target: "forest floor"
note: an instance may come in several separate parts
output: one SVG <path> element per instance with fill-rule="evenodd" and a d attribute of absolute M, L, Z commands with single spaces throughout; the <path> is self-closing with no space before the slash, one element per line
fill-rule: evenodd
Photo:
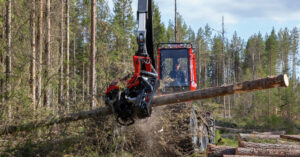
<path fill-rule="evenodd" d="M 146 119 L 136 121 L 134 125 L 127 127 L 120 127 L 115 121 L 114 116 L 106 117 L 96 117 L 89 119 L 67 124 L 62 124 L 36 130 L 29 132 L 21 132 L 14 134 L 0 137 L 0 156 L 113 156 L 146 156 L 204 156 L 204 152 L 192 150 L 191 141 L 192 138 L 189 136 L 190 108 L 185 105 L 178 104 L 171 107 L 167 106 L 154 108 L 151 117 Z M 216 130 L 215 145 L 222 145 L 238 147 L 238 136 L 227 136 L 228 132 Z M 238 126 L 234 123 L 229 123 L 228 120 L 219 121 L 226 127 L 237 128 Z"/>

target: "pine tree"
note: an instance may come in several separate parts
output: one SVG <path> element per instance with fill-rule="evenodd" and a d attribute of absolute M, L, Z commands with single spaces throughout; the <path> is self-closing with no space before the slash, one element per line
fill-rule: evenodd
<path fill-rule="evenodd" d="M 269 37 L 267 38 L 266 43 L 266 49 L 265 60 L 267 64 L 268 62 L 266 72 L 268 75 L 272 75 L 276 74 L 276 65 L 278 56 L 279 48 L 277 37 L 275 32 L 274 27 Z"/>
<path fill-rule="evenodd" d="M 31 3 L 32 10 L 31 11 L 30 26 L 31 24 L 31 45 L 32 53 L 31 70 L 31 79 L 30 83 L 31 85 L 32 103 L 32 108 L 35 109 L 36 107 L 36 44 L 35 35 L 36 37 L 35 28 L 35 0 L 32 0 Z"/>
<path fill-rule="evenodd" d="M 6 92 L 5 96 L 6 98 L 6 102 L 9 103 L 8 116 L 10 121 L 12 117 L 12 107 L 10 103 L 9 102 L 11 91 L 11 77 L 12 61 L 11 44 L 11 8 L 11 0 L 7 0 L 6 3 L 6 23 L 6 64 L 6 83 L 5 81 L 6 87 Z"/>
<path fill-rule="evenodd" d="M 128 52 L 130 52 L 129 48 L 132 47 L 130 40 L 130 39 L 134 39 L 132 38 L 134 27 L 133 15 L 132 6 L 132 0 L 113 0 L 114 6 L 113 10 L 114 14 L 114 16 L 112 20 L 112 26 L 114 27 L 115 45 L 114 45 L 116 49 L 121 55 L 124 64 Z M 133 53 L 129 54 L 133 54 L 134 51 L 130 51 Z"/>
<path fill-rule="evenodd" d="M 174 26 L 171 21 L 171 19 L 168 24 L 167 32 L 166 33 L 168 42 L 174 42 L 175 41 L 174 34 Z"/>
<path fill-rule="evenodd" d="M 276 36 L 274 28 L 273 29 L 269 37 L 267 38 L 266 43 L 266 52 L 265 63 L 269 63 L 267 65 L 266 73 L 269 75 L 274 75 L 276 72 L 276 64 L 278 53 L 278 45 L 277 36 Z M 268 92 L 268 111 L 267 115 L 270 116 L 271 97 L 271 89 L 269 89 Z M 275 112 L 275 108 L 273 108 L 273 113 Z"/>
<path fill-rule="evenodd" d="M 164 25 L 161 20 L 161 14 L 159 10 L 159 7 L 153 2 L 154 6 L 153 4 L 153 24 L 154 40 L 154 44 L 157 45 L 158 43 L 167 42 L 166 29 Z"/>
<path fill-rule="evenodd" d="M 39 23 L 38 30 L 38 66 L 37 83 L 37 104 L 38 108 L 41 108 L 42 104 L 41 101 L 42 103 L 42 74 L 43 56 L 43 0 L 39 0 L 39 6 L 38 23 Z"/>
<path fill-rule="evenodd" d="M 194 45 L 196 45 L 196 38 L 194 30 L 190 27 L 192 26 L 189 26 L 187 31 L 187 35 L 186 42 L 189 42 L 193 44 Z"/>
<path fill-rule="evenodd" d="M 90 66 L 90 104 L 90 108 L 95 108 L 96 106 L 95 100 L 96 92 L 96 71 L 95 62 L 96 50 L 95 46 L 96 36 L 96 21 L 97 17 L 96 10 L 96 0 L 92 0 L 91 7 L 92 8 L 91 11 L 91 45 Z"/>
<path fill-rule="evenodd" d="M 70 4 L 69 0 L 66 0 L 66 33 L 65 31 L 66 35 L 66 100 L 67 112 L 71 111 L 70 110 L 70 105 L 69 101 L 70 101 L 69 95 L 70 85 L 70 25 L 70 14 L 69 7 L 70 9 Z"/>
<path fill-rule="evenodd" d="M 297 84 L 296 75 L 297 74 L 296 71 L 297 56 L 299 51 L 298 52 L 299 38 L 299 32 L 297 27 L 293 28 L 293 29 L 291 33 L 291 43 L 292 59 L 292 82 L 293 80 L 292 85 L 295 90 Z"/>
<path fill-rule="evenodd" d="M 184 42 L 188 40 L 188 27 L 186 23 L 185 23 L 183 18 L 182 15 L 181 16 L 178 12 L 177 17 L 177 42 Z"/>
<path fill-rule="evenodd" d="M 46 18 L 47 22 L 46 35 L 46 62 L 45 75 L 46 81 L 47 79 L 46 85 L 45 102 L 44 104 L 49 108 L 50 108 L 50 102 L 51 96 L 50 98 L 51 90 L 51 82 L 49 81 L 51 76 L 51 16 L 50 18 L 51 11 L 50 13 L 51 5 L 51 0 L 47 0 L 46 3 Z"/>
<path fill-rule="evenodd" d="M 286 27 L 283 31 L 281 28 L 278 34 L 279 42 L 279 53 L 280 51 L 279 56 L 280 56 L 279 60 L 281 63 L 280 68 L 281 66 L 282 72 L 283 73 L 287 73 L 289 69 L 288 64 L 288 58 L 290 51 L 290 36 L 289 32 L 287 28 Z"/>
<path fill-rule="evenodd" d="M 0 52 L 0 58 L 1 72 L 2 74 L 0 76 L 0 100 L 1 104 L 3 104 L 5 103 L 4 99 L 5 95 L 5 63 L 5 28 L 5 16 L 6 8 L 5 2 L 2 2 L 1 5 L 2 12 L 1 13 L 1 33 Z"/>
<path fill-rule="evenodd" d="M 63 72 L 64 66 L 63 68 L 64 52 L 64 21 L 63 23 L 64 17 L 64 0 L 61 0 L 61 5 L 60 26 L 60 50 L 59 55 L 60 53 L 59 60 L 59 83 L 58 98 L 58 102 L 61 106 L 63 102 L 63 93 L 64 95 L 63 88 L 64 90 L 63 84 L 64 76 Z"/>
<path fill-rule="evenodd" d="M 212 53 L 210 67 L 211 67 L 209 73 L 210 73 L 209 77 L 211 78 L 211 82 L 212 86 L 220 86 L 222 81 L 223 76 L 222 63 L 222 38 L 220 36 L 216 36 L 213 38 Z"/>

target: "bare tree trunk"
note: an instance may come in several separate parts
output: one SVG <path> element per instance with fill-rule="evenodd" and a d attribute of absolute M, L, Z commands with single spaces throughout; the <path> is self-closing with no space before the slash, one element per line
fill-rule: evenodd
<path fill-rule="evenodd" d="M 69 87 L 70 89 L 69 80 L 70 71 L 69 60 L 70 49 L 69 32 L 69 0 L 66 0 L 66 67 L 67 65 L 66 70 L 66 99 L 67 111 L 68 113 L 70 109 L 69 102 Z"/>
<path fill-rule="evenodd" d="M 0 83 L 1 87 L 0 86 L 1 90 L 1 104 L 4 105 L 5 101 L 4 97 L 5 95 L 5 80 L 6 79 L 2 78 L 0 80 L 1 85 Z M 5 23 L 3 19 L 2 28 L 1 38 L 4 42 L 5 40 Z M 5 52 L 3 51 L 2 50 L 1 55 L 0 61 L 3 66 L 5 65 Z M 2 12 L 2 16 L 4 20 L 5 18 L 5 12 L 6 10 L 4 5 L 3 7 Z M 0 72 L 5 73 L 4 69 L 3 71 Z"/>
<path fill-rule="evenodd" d="M 85 99 L 85 66 L 83 62 L 82 64 L 82 101 L 86 100 Z"/>
<path fill-rule="evenodd" d="M 198 83 L 198 89 L 202 88 L 201 87 L 201 78 L 200 80 L 201 76 L 201 65 L 200 61 L 201 47 L 201 40 L 199 37 L 199 48 L 197 57 L 197 61 L 198 75 L 197 79 Z"/>
<path fill-rule="evenodd" d="M 31 13 L 31 20 L 30 18 L 31 24 L 31 42 L 32 54 L 31 71 L 31 85 L 32 103 L 32 108 L 35 109 L 36 107 L 36 68 L 36 45 L 35 32 L 36 34 L 35 25 L 35 0 L 32 0 L 31 5 L 32 8 Z"/>
<path fill-rule="evenodd" d="M 270 113 L 271 101 L 271 89 L 269 89 L 268 92 L 268 109 L 267 116 L 270 117 Z M 269 58 L 268 56 L 269 60 L 269 75 L 272 75 L 272 56 L 269 52 Z"/>
<path fill-rule="evenodd" d="M 292 57 L 293 55 L 292 59 L 293 57 L 292 62 L 292 76 L 293 84 L 292 85 L 294 90 L 296 87 L 297 82 L 296 75 L 296 58 L 297 60 L 296 55 L 297 52 L 293 52 Z M 293 40 L 297 40 L 299 39 L 295 39 Z M 296 50 L 298 49 L 294 50 L 294 51 L 298 51 Z"/>
<path fill-rule="evenodd" d="M 90 82 L 91 76 L 90 78 L 91 71 L 90 73 L 90 68 L 87 63 L 86 70 L 86 96 L 89 97 L 90 95 Z"/>
<path fill-rule="evenodd" d="M 96 0 L 92 0 L 91 7 L 92 8 L 91 13 L 91 47 L 90 66 L 90 100 L 91 102 L 90 106 L 91 108 L 95 108 L 96 106 L 95 102 L 96 86 L 96 77 L 95 60 L 95 55 L 96 51 L 95 47 L 96 29 Z"/>
<path fill-rule="evenodd" d="M 59 66 L 60 66 L 59 69 L 59 83 L 58 98 L 58 102 L 61 106 L 63 102 L 63 74 L 64 70 L 63 65 L 63 51 L 64 45 L 63 47 L 64 43 L 63 45 L 64 39 L 64 21 L 63 23 L 64 15 L 64 0 L 61 0 L 61 10 L 60 27 L 60 49 Z M 60 108 L 63 106 L 58 107 Z"/>
<path fill-rule="evenodd" d="M 7 0 L 7 4 L 6 25 L 6 35 L 7 39 L 6 56 L 6 103 L 8 103 L 9 104 L 8 109 L 8 115 L 10 121 L 12 117 L 12 108 L 11 103 L 9 103 L 10 94 L 11 90 L 11 54 L 12 56 L 11 51 L 11 0 Z"/>
<path fill-rule="evenodd" d="M 224 34 L 225 36 L 224 25 L 224 16 L 222 16 L 222 56 L 223 54 L 222 59 L 222 66 L 221 70 L 222 69 L 223 85 L 226 83 L 225 76 L 226 75 L 225 70 L 226 72 L 225 61 L 226 57 L 225 50 L 225 39 Z M 224 112 L 224 118 L 226 118 L 226 98 L 227 97 L 223 96 L 223 100 Z"/>
<path fill-rule="evenodd" d="M 45 101 L 45 105 L 49 108 L 51 107 L 50 104 L 51 86 L 51 82 L 50 80 L 51 74 L 51 45 L 50 47 L 51 41 L 51 35 L 50 28 L 51 30 L 50 10 L 51 0 L 47 0 L 47 5 L 46 3 L 47 12 L 46 10 L 47 15 L 46 20 L 47 18 L 47 28 L 46 51 L 46 64 L 45 73 L 45 77 L 47 80 L 46 86 Z"/>
<path fill-rule="evenodd" d="M 37 86 L 37 106 L 40 108 L 42 105 L 42 73 L 42 69 L 43 61 L 42 63 L 43 53 L 43 0 L 39 0 L 39 12 L 38 21 L 39 25 L 38 32 L 38 58 L 39 56 L 38 63 L 38 67 Z"/>
<path fill-rule="evenodd" d="M 205 50 L 204 55 L 205 53 L 205 57 L 204 60 L 205 58 L 204 63 L 204 88 L 206 88 L 207 76 L 206 72 L 207 74 L 207 59 L 206 61 L 207 57 L 206 58 L 207 54 L 206 55 L 207 51 L 206 53 L 206 47 L 205 45 Z"/>
<path fill-rule="evenodd" d="M 255 78 L 255 56 L 253 51 L 252 53 L 252 80 L 256 79 Z M 252 100 L 251 101 L 251 105 L 248 111 L 249 114 L 255 105 L 255 93 L 253 93 L 255 92 L 251 93 Z"/>
<path fill-rule="evenodd" d="M 181 93 L 169 94 L 161 96 L 155 96 L 152 101 L 152 106 L 158 106 L 166 104 L 170 104 L 184 102 L 193 100 L 197 100 L 211 98 L 219 96 L 223 96 L 227 95 L 243 93 L 250 91 L 265 89 L 279 87 L 286 87 L 289 85 L 289 81 L 287 75 L 285 74 L 286 75 L 273 76 L 261 79 L 234 84 L 223 86 L 204 89 L 192 91 L 185 92 Z"/>
<path fill-rule="evenodd" d="M 297 69 L 296 70 L 297 66 L 297 62 L 296 64 L 297 60 L 298 49 L 299 41 L 299 32 L 297 27 L 293 28 L 292 32 L 291 36 L 292 34 L 292 42 L 291 46 L 292 54 L 292 71 L 293 89 L 295 89 L 297 84 L 297 80 L 296 77 L 297 71 L 296 73 Z"/>
<path fill-rule="evenodd" d="M 76 36 L 74 33 L 74 37 L 73 50 L 73 78 L 74 84 L 72 92 L 73 96 L 72 95 L 73 99 L 74 104 L 76 101 L 76 85 L 77 87 L 76 80 L 76 68 L 75 64 L 76 60 Z"/>

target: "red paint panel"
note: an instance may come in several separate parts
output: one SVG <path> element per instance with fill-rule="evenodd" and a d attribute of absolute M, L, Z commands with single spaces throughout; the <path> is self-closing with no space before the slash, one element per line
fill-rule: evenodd
<path fill-rule="evenodd" d="M 191 91 L 195 90 L 197 87 L 197 82 L 196 73 L 195 60 L 195 56 L 192 50 L 192 48 L 189 48 L 190 64 L 190 69 L 189 67 L 190 73 L 190 87 Z"/>

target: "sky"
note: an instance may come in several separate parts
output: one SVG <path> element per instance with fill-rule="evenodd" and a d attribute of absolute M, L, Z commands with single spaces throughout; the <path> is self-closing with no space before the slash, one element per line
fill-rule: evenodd
<path fill-rule="evenodd" d="M 222 21 L 222 16 L 224 16 L 225 30 L 225 36 L 230 39 L 235 31 L 237 32 L 238 36 L 242 37 L 245 41 L 252 35 L 259 32 L 264 36 L 266 33 L 270 33 L 273 27 L 274 27 L 277 32 L 280 28 L 287 28 L 291 29 L 294 27 L 300 27 L 300 0 L 177 0 L 177 5 L 178 11 L 183 17 L 187 25 L 191 26 L 195 32 L 201 27 L 203 27 L 207 24 L 215 30 L 215 33 L 219 33 L 216 31 L 221 31 Z M 169 20 L 174 21 L 174 0 L 155 0 L 155 2 L 158 6 L 162 16 L 162 20 L 167 27 Z M 138 0 L 133 0 L 132 6 L 134 14 L 136 12 Z M 113 8 L 113 4 L 112 0 L 109 0 L 109 4 L 110 8 Z"/>

